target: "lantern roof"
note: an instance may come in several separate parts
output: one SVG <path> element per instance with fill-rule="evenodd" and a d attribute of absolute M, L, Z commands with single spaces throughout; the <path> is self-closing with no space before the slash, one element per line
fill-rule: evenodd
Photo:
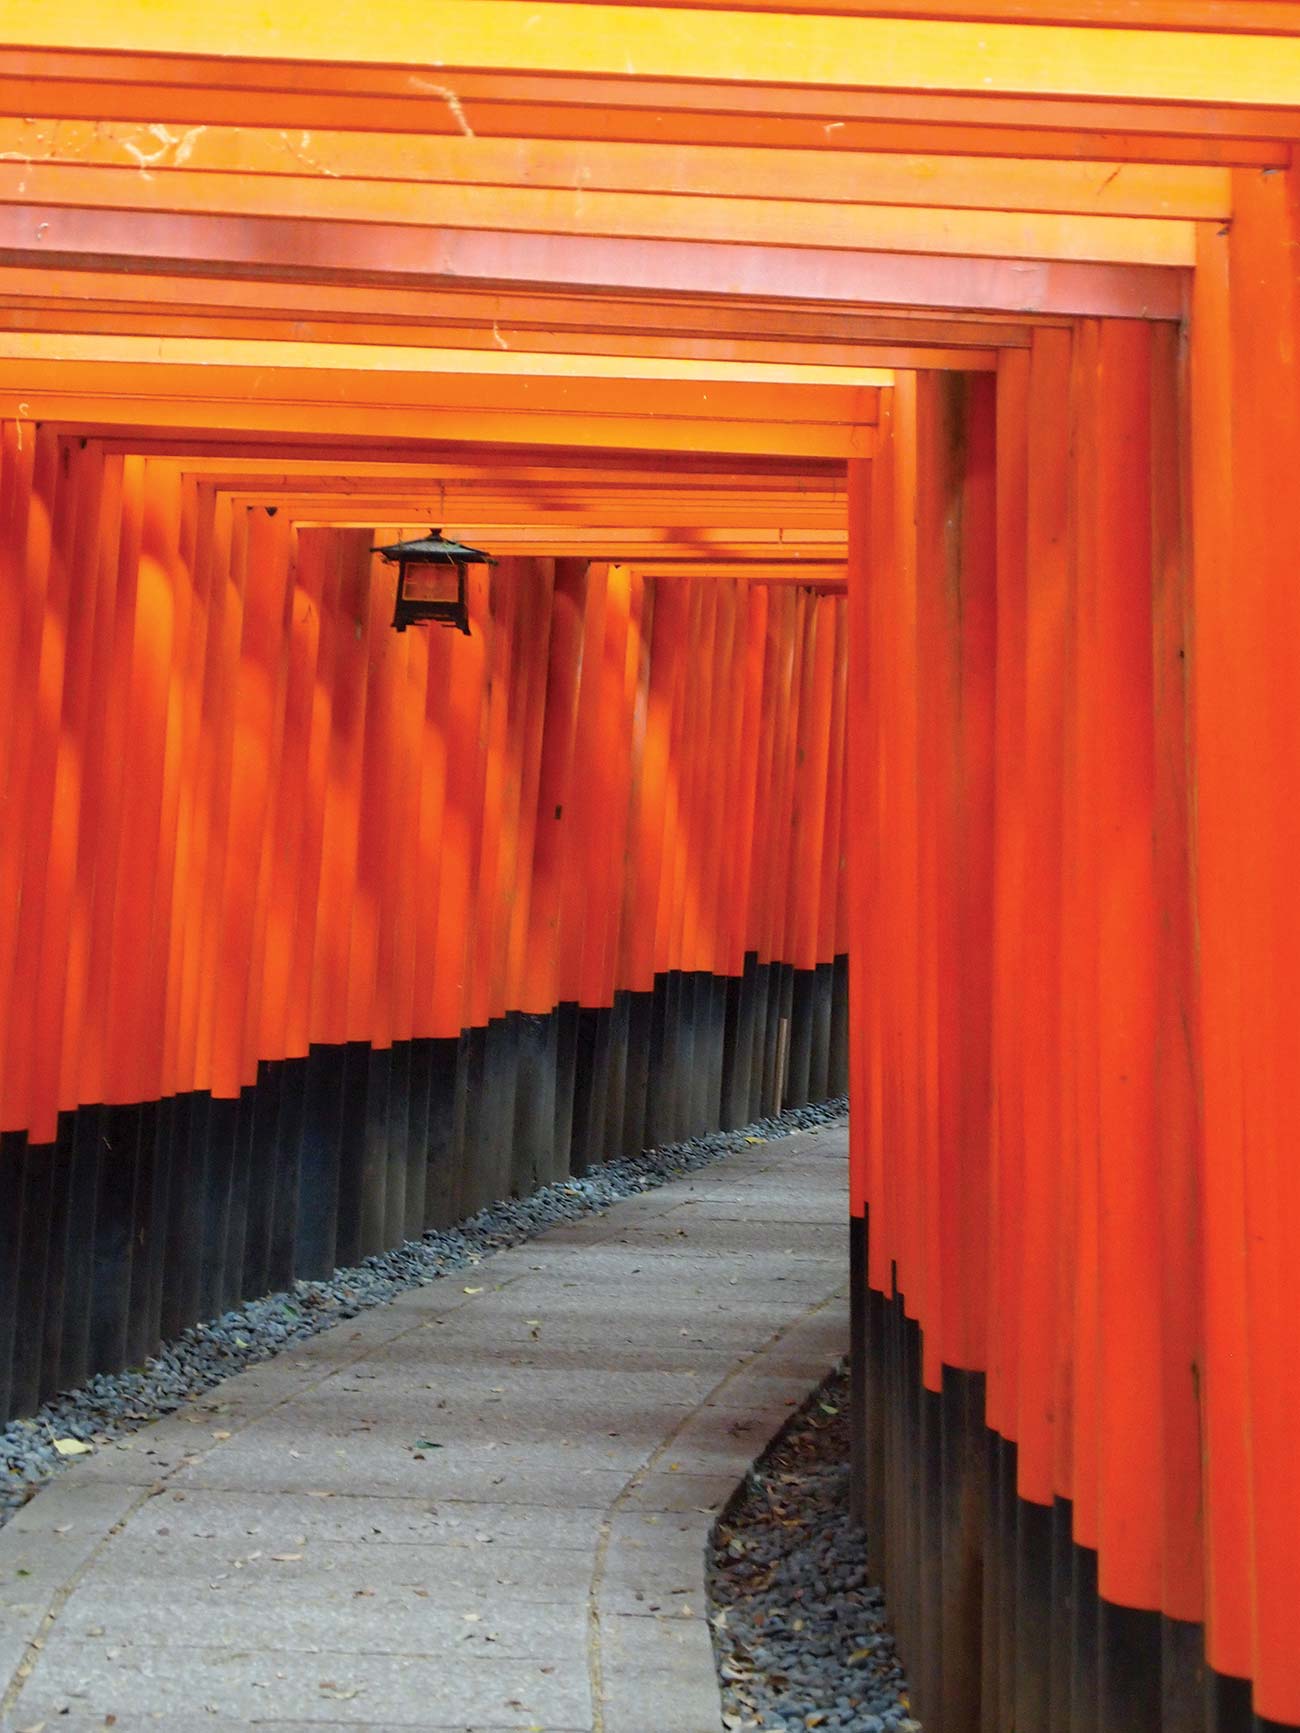
<path fill-rule="evenodd" d="M 382 555 L 388 560 L 415 563 L 471 564 L 478 563 L 493 564 L 497 563 L 489 554 L 443 537 L 440 530 L 431 529 L 426 537 L 401 542 L 370 550 Z"/>

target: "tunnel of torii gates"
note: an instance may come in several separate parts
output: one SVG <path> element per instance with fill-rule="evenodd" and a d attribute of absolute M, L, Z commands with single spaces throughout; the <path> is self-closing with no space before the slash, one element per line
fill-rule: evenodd
<path fill-rule="evenodd" d="M 750 8 L 634 4 L 5 0 L 0 10 L 0 1401 L 14 1414 L 251 1293 L 328 1269 L 600 1159 L 851 1086 L 856 1492 L 928 1733 L 1212 1733 L 1300 1725 L 1300 379 L 1298 373 L 1300 5 L 1282 0 L 911 0 L 751 0 Z M 390 629 L 394 575 L 369 549 L 436 525 L 499 560 L 470 570 L 471 633 Z"/>

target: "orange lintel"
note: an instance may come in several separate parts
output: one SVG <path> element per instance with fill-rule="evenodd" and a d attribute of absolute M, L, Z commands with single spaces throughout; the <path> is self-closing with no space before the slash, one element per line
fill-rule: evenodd
<path fill-rule="evenodd" d="M 629 361 L 601 369 L 598 356 L 582 358 L 589 370 L 579 374 L 560 366 L 531 369 L 533 359 L 553 363 L 562 358 L 449 351 L 436 369 L 418 365 L 425 352 L 349 347 L 163 339 L 154 343 L 134 337 L 0 332 L 0 370 L 6 378 L 62 389 L 100 390 L 114 396 L 139 390 L 205 398 L 236 397 L 268 400 L 437 404 L 617 415 L 650 413 L 715 420 L 781 417 L 794 421 L 874 421 L 878 389 L 893 382 L 887 370 L 850 370 L 847 383 L 828 383 L 819 368 L 815 379 L 783 379 L 753 368 L 753 377 L 712 378 L 687 371 L 637 377 Z M 525 364 L 483 367 L 482 361 Z"/>
<path fill-rule="evenodd" d="M 426 12 L 415 0 L 384 6 L 319 7 L 302 1 L 268 10 L 261 0 L 227 0 L 218 10 L 159 6 L 150 0 L 64 0 L 55 26 L 46 0 L 6 0 L 0 43 L 43 49 L 75 47 L 125 53 L 210 55 L 238 61 L 263 58 L 411 67 L 411 75 L 447 88 L 446 73 L 460 67 L 767 83 L 792 82 L 817 86 L 1139 98 L 1146 101 L 1294 105 L 1300 92 L 1300 38 L 1140 30 L 731 11 L 720 13 L 665 6 L 600 5 L 551 0 L 542 18 L 532 0 L 463 0 L 439 13 L 435 59 L 430 56 Z"/>
<path fill-rule="evenodd" d="M 130 265 L 167 259 L 179 270 L 197 267 L 200 273 L 252 271 L 289 280 L 392 281 L 523 283 L 763 299 L 796 297 L 806 302 L 1011 312 L 1177 319 L 1182 312 L 1185 273 L 1165 267 L 993 259 L 667 240 L 569 237 L 469 229 L 426 231 L 400 226 L 172 215 L 47 207 L 41 212 L 0 205 L 0 251 L 13 263 Z"/>
<path fill-rule="evenodd" d="M 788 506 L 762 515 L 756 506 L 717 506 L 708 495 L 701 500 L 665 501 L 650 494 L 644 504 L 625 505 L 617 510 L 606 507 L 547 508 L 525 497 L 499 503 L 487 514 L 477 501 L 460 501 L 455 494 L 432 488 L 425 493 L 395 488 L 352 498 L 326 490 L 315 494 L 231 488 L 232 502 L 239 507 L 271 503 L 295 516 L 320 509 L 323 504 L 357 519 L 370 516 L 454 518 L 468 537 L 467 523 L 480 527 L 485 536 L 510 534 L 520 528 L 543 540 L 578 527 L 598 532 L 605 541 L 625 534 L 639 540 L 675 537 L 680 532 L 708 537 L 725 530 L 729 540 L 764 542 L 792 539 L 803 545 L 844 536 L 842 501 L 802 510 Z"/>
<path fill-rule="evenodd" d="M 743 420 L 712 421 L 654 413 L 647 416 L 512 409 L 445 408 L 436 404 L 380 404 L 347 402 L 257 401 L 240 394 L 217 398 L 158 396 L 144 390 L 113 395 L 32 382 L 26 365 L 11 374 L 9 363 L 0 363 L 0 417 L 68 425 L 85 434 L 124 425 L 138 431 L 242 432 L 276 438 L 295 435 L 356 441 L 375 438 L 520 444 L 648 453 L 724 454 L 832 459 L 871 455 L 874 448 L 873 428 L 865 425 Z"/>
<path fill-rule="evenodd" d="M 196 213 L 437 229 L 507 230 L 518 234 L 608 236 L 621 239 L 676 239 L 755 245 L 1188 267 L 1195 262 L 1195 225 L 1187 220 L 976 209 L 913 208 L 902 205 L 797 204 L 782 198 L 702 198 L 653 193 L 443 183 L 434 198 L 419 182 L 335 180 L 317 175 L 248 176 L 192 170 L 170 173 L 36 161 L 32 163 L 0 162 L 0 202 L 32 210 L 105 207 L 139 212 Z"/>
<path fill-rule="evenodd" d="M 536 452 L 526 445 L 499 447 L 487 452 L 470 443 L 425 440 L 402 444 L 372 436 L 362 447 L 325 436 L 310 440 L 255 441 L 243 434 L 165 435 L 142 428 L 136 436 L 96 436 L 105 453 L 159 456 L 183 461 L 186 471 L 215 477 L 234 468 L 236 480 L 250 476 L 336 477 L 344 467 L 348 477 L 390 476 L 444 479 L 472 484 L 498 484 L 506 471 L 513 487 L 620 487 L 637 489 L 734 488 L 844 493 L 843 468 L 832 462 L 777 456 L 716 456 L 705 451 L 651 456 L 617 450 L 597 455 L 585 450 Z"/>
<path fill-rule="evenodd" d="M 477 323 L 485 333 L 529 333 L 540 343 L 605 334 L 793 342 L 922 344 L 943 347 L 1028 347 L 1035 319 L 998 318 L 956 310 L 940 316 L 902 306 L 881 312 L 847 304 L 830 311 L 784 300 L 731 306 L 703 296 L 619 295 L 588 292 L 443 286 L 412 289 L 387 284 L 314 283 L 311 310 L 317 320 L 367 324 L 380 321 L 393 329 L 469 328 Z M 160 311 L 175 310 L 176 281 L 158 266 L 125 274 L 86 268 L 53 273 L 43 268 L 0 264 L 0 294 L 8 305 Z M 303 296 L 295 285 L 274 281 L 190 276 L 186 280 L 185 309 L 215 316 L 303 315 Z"/>
<path fill-rule="evenodd" d="M 121 120 L 186 129 L 198 125 L 264 126 L 269 93 L 279 125 L 303 133 L 355 129 L 464 136 L 463 119 L 476 136 L 645 141 L 661 148 L 686 143 L 772 148 L 1042 157 L 1279 167 L 1290 161 L 1291 115 L 1279 110 L 1165 106 L 1122 102 L 732 86 L 662 81 L 458 73 L 459 111 L 410 87 L 408 75 L 379 69 L 244 64 L 237 85 L 214 78 L 210 63 L 0 50 L 0 112 L 39 119 Z M 78 80 L 63 72 L 78 67 Z"/>
<path fill-rule="evenodd" d="M 52 122 L 0 117 L 0 161 L 134 170 L 165 185 L 175 177 L 203 173 L 399 182 L 420 186 L 463 185 L 766 199 L 779 187 L 782 201 L 1219 220 L 1231 215 L 1230 178 L 1228 169 L 1094 160 L 989 160 L 933 154 L 777 149 L 764 151 L 704 144 L 669 152 L 657 144 L 334 131 L 302 132 L 223 126 L 197 128 Z M 197 208 L 222 209 L 219 195 L 193 201 Z M 383 196 L 368 185 L 369 196 L 381 205 Z"/>
<path fill-rule="evenodd" d="M 509 349 L 520 355 L 565 356 L 574 372 L 582 373 L 584 357 L 624 357 L 686 362 L 681 376 L 709 377 L 717 365 L 745 370 L 736 377 L 789 377 L 795 368 L 880 369 L 892 372 L 900 368 L 990 372 L 997 368 L 998 349 L 884 344 L 801 344 L 796 342 L 590 334 L 578 332 L 543 333 L 497 328 L 440 326 L 427 331 L 407 325 L 369 326 L 356 320 L 330 325 L 286 315 L 282 320 L 209 316 L 192 308 L 174 312 L 175 303 L 147 311 L 67 311 L 62 304 L 36 308 L 3 299 L 5 323 L 9 331 L 188 338 L 282 343 L 400 345 L 485 352 Z"/>

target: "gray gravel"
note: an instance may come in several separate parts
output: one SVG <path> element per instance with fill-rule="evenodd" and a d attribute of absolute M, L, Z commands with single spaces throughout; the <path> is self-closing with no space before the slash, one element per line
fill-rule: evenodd
<path fill-rule="evenodd" d="M 299 1341 L 390 1300 L 402 1292 L 462 1270 L 490 1254 L 526 1241 L 554 1226 L 604 1210 L 620 1200 L 653 1189 L 747 1147 L 752 1140 L 837 1121 L 847 1112 L 847 1102 L 838 1100 L 788 1110 L 744 1128 L 697 1137 L 596 1166 L 584 1176 L 544 1188 L 525 1199 L 498 1202 L 451 1229 L 432 1232 L 321 1281 L 304 1281 L 231 1310 L 213 1321 L 193 1326 L 137 1369 L 95 1376 L 77 1390 L 60 1393 L 30 1418 L 13 1421 L 0 1431 L 0 1526 L 67 1462 L 54 1443 L 74 1440 L 97 1448 L 168 1414 L 229 1377 Z"/>
<path fill-rule="evenodd" d="M 890 1630 L 882 1591 L 868 1580 L 864 1531 L 849 1518 L 848 1378 L 840 1369 L 820 1388 L 753 1467 L 714 1527 L 709 1563 L 711 1611 L 727 1729 L 783 1733 L 850 1730 L 854 1733 L 919 1733 L 920 1724 L 909 1716 L 906 1682 Z"/>

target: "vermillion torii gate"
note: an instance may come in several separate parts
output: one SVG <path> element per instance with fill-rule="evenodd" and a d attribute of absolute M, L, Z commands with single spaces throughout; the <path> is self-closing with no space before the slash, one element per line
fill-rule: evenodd
<path fill-rule="evenodd" d="M 173 667 L 222 666 L 175 589 L 196 547 L 222 549 L 220 572 L 305 573 L 305 594 L 336 596 L 324 638 L 341 669 L 368 642 L 336 550 L 372 528 L 449 524 L 469 542 L 547 567 L 553 662 L 515 660 L 509 725 L 448 665 L 466 740 L 499 742 L 501 788 L 516 787 L 508 740 L 541 742 L 527 789 L 567 787 L 573 761 L 530 726 L 552 702 L 607 732 L 578 840 L 593 841 L 638 740 L 657 781 L 632 879 L 611 853 L 576 956 L 554 934 L 584 898 L 561 864 L 504 937 L 488 895 L 546 832 L 491 825 L 456 860 L 414 956 L 437 973 L 437 1036 L 508 1011 L 598 1006 L 663 970 L 734 976 L 748 952 L 815 972 L 850 943 L 861 1496 L 927 1723 L 945 1733 L 1300 1727 L 1300 1358 L 1296 840 L 1300 403 L 1296 361 L 1300 8 L 1289 0 L 994 0 L 624 6 L 461 0 L 454 7 L 99 4 L 8 2 L 0 19 L 0 416 L 0 748 L 7 830 L 0 858 L 0 1129 L 39 1153 L 73 1109 L 199 1087 L 232 1102 L 258 1065 L 327 1039 L 383 1050 L 397 1036 L 350 974 L 285 972 L 252 1012 L 233 977 L 205 1035 L 197 981 L 231 931 L 253 950 L 283 907 L 273 887 L 226 877 L 216 925 L 197 902 L 197 953 L 150 899 L 181 870 L 145 793 L 103 811 L 77 743 L 120 690 L 155 724 L 159 789 L 188 814 L 185 740 L 213 791 L 203 685 L 173 687 Z M 352 811 L 365 765 L 313 759 L 307 685 L 278 710 L 276 623 L 252 585 L 248 615 L 224 615 L 238 664 L 229 727 L 254 766 L 267 729 L 300 745 L 306 785 Z M 689 742 L 738 766 L 747 719 L 764 716 L 764 759 L 734 816 L 770 876 L 762 895 L 722 874 L 705 779 L 681 803 L 668 770 Z M 100 941 L 81 901 L 100 868 L 76 814 L 127 875 L 126 912 Z M 131 602 L 111 640 L 77 607 L 87 551 Z M 700 581 L 665 610 L 665 661 L 637 670 L 648 587 Z M 232 795 L 258 838 L 292 821 L 257 770 Z M 714 670 L 717 705 L 690 705 L 670 669 L 687 645 Z M 155 1003 L 130 942 L 137 914 L 162 980 L 181 983 Z M 473 896 L 483 923 L 465 979 L 448 961 Z M 589 632 L 610 672 L 575 686 L 576 644 Z M 352 880 L 329 851 L 325 907 L 348 907 Z M 423 735 L 394 702 L 384 737 L 414 749 Z M 757 841 L 795 817 L 797 841 L 771 862 Z M 796 770 L 811 745 L 819 793 L 809 816 Z M 512 621 L 528 623 L 530 583 L 506 577 Z M 847 721 L 848 782 L 830 760 L 840 713 Z M 842 823 L 850 848 L 843 900 L 832 872 Z M 69 1014 L 69 982 L 98 1009 L 85 1025 Z M 748 912 L 717 924 L 727 884 Z M 417 1218 L 392 1209 L 365 1243 Z"/>

